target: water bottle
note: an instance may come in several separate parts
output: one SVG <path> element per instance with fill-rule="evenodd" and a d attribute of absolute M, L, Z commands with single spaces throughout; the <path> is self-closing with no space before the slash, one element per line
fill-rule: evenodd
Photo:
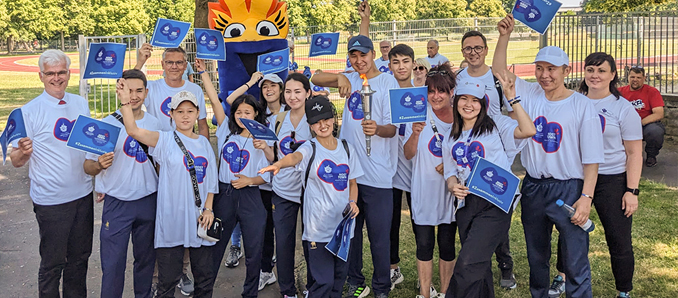
<path fill-rule="evenodd" d="M 556 205 L 560 207 L 567 213 L 570 218 L 575 214 L 575 209 L 569 205 L 565 204 L 562 200 L 556 200 Z M 579 226 L 585 231 L 589 233 L 593 231 L 595 228 L 594 224 L 590 219 L 586 219 L 588 220 L 583 224 Z"/>

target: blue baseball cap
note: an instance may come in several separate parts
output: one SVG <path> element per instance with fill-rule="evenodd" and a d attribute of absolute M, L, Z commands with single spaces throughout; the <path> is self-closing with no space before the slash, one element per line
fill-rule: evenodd
<path fill-rule="evenodd" d="M 351 38 L 348 43 L 348 52 L 353 52 L 351 51 L 357 50 L 363 53 L 367 53 L 374 50 L 374 47 L 372 42 L 370 38 L 366 36 L 362 35 L 358 35 Z"/>
<path fill-rule="evenodd" d="M 555 66 L 561 66 L 565 65 L 565 66 L 569 65 L 569 58 L 567 54 L 560 48 L 556 46 L 547 46 L 541 49 L 540 49 L 535 58 L 534 63 L 539 62 L 546 62 L 551 64 Z"/>

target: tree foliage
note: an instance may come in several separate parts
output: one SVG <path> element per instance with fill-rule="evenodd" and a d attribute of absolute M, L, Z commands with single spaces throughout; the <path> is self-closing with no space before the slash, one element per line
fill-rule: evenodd
<path fill-rule="evenodd" d="M 674 5 L 676 0 L 587 0 L 584 4 L 584 10 L 587 12 L 625 12 L 637 10 L 637 9 L 642 7 L 644 11 L 645 10 L 652 10 L 652 8 L 661 5 L 665 3 L 670 3 L 673 1 Z"/>
<path fill-rule="evenodd" d="M 421 0 L 417 2 L 416 14 L 417 19 L 432 19 L 455 18 L 464 18 L 470 16 L 466 8 L 468 3 L 464 0 L 445 0 L 429 1 Z"/>
<path fill-rule="evenodd" d="M 500 0 L 473 0 L 469 5 L 470 16 L 477 17 L 504 17 L 506 14 Z"/>
<path fill-rule="evenodd" d="M 146 5 L 146 1 L 140 0 L 93 0 L 92 3 L 93 10 L 92 19 L 95 25 L 93 34 L 102 36 L 113 35 L 118 35 L 137 34 L 150 31 L 149 26 L 152 22 L 146 11 L 142 8 Z"/>
<path fill-rule="evenodd" d="M 147 26 L 147 28 L 154 28 L 157 18 L 163 18 L 193 23 L 196 4 L 194 0 L 148 0 L 144 6 L 150 22 Z"/>

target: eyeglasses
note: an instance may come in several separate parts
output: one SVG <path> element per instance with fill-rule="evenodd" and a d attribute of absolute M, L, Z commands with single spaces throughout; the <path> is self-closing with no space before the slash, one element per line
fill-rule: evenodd
<path fill-rule="evenodd" d="M 472 52 L 472 51 L 478 54 L 483 51 L 486 47 L 480 46 L 478 46 L 472 47 L 469 46 L 467 47 L 462 48 L 463 53 L 466 54 L 471 54 Z"/>
<path fill-rule="evenodd" d="M 56 72 L 52 71 L 46 72 L 42 72 L 44 76 L 48 77 L 61 76 L 59 77 L 67 75 L 69 72 L 69 70 L 63 70 L 61 71 Z"/>
<path fill-rule="evenodd" d="M 644 71 L 644 70 L 643 66 L 637 65 L 635 66 L 633 66 L 629 69 L 635 70 L 639 70 Z"/>
<path fill-rule="evenodd" d="M 443 76 L 448 75 L 448 72 L 443 70 L 444 71 L 430 71 L 427 75 L 427 77 L 431 77 L 437 75 L 438 75 L 438 74 Z"/>
<path fill-rule="evenodd" d="M 164 63 L 170 67 L 176 66 L 179 67 L 185 64 L 187 62 L 184 60 L 182 61 L 164 61 Z"/>
<path fill-rule="evenodd" d="M 426 70 L 426 67 L 424 66 L 416 66 L 418 67 L 414 67 L 413 70 L 414 71 L 422 71 Z"/>

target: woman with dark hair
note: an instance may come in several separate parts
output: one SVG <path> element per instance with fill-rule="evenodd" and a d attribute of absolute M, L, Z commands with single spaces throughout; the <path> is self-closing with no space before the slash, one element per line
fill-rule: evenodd
<path fill-rule="evenodd" d="M 638 208 L 639 181 L 642 169 L 642 127 L 640 117 L 628 100 L 623 99 L 616 87 L 619 83 L 615 60 L 612 56 L 603 52 L 597 52 L 589 55 L 585 60 L 585 77 L 580 86 L 579 91 L 591 100 L 599 114 L 603 133 L 605 162 L 599 165 L 598 174 L 593 203 L 596 209 L 605 232 L 606 241 L 609 249 L 612 270 L 619 297 L 624 298 L 630 297 L 629 292 L 634 288 L 632 283 L 635 264 L 631 235 L 633 214 Z M 559 250 L 557 265 L 559 273 L 554 280 L 552 288 L 548 291 L 551 297 L 559 297 L 560 281 L 564 286 L 563 260 Z"/>
<path fill-rule="evenodd" d="M 454 267 L 456 223 L 454 221 L 454 202 L 451 194 L 445 186 L 443 175 L 442 154 L 442 142 L 451 129 L 453 120 L 453 110 L 451 100 L 456 83 L 455 77 L 448 63 L 432 68 L 425 80 L 428 87 L 428 104 L 426 122 L 420 122 L 408 124 L 405 131 L 405 137 L 404 152 L 405 158 L 412 161 L 411 203 L 409 202 L 412 214 L 416 246 L 417 268 L 420 287 L 420 297 L 426 298 L 437 297 L 437 293 L 432 284 L 433 266 L 433 255 L 435 244 L 437 238 L 439 253 L 439 269 L 441 292 L 445 292 Z M 424 105 L 424 102 L 414 101 L 413 106 Z M 437 226 L 437 237 L 435 233 Z"/>
<path fill-rule="evenodd" d="M 462 246 L 445 297 L 457 298 L 462 297 L 494 297 L 494 289 L 491 265 L 491 258 L 497 246 L 510 227 L 512 209 L 507 213 L 486 200 L 470 193 L 466 183 L 478 158 L 482 157 L 506 170 L 510 171 L 512 162 L 515 156 L 526 143 L 528 139 L 537 132 L 530 118 L 519 103 L 520 99 L 515 96 L 514 81 L 498 76 L 503 86 L 504 93 L 513 109 L 517 121 L 502 115 L 488 116 L 487 111 L 488 107 L 485 83 L 473 78 L 467 78 L 460 80 L 455 92 L 453 103 L 453 122 L 450 135 L 443 145 L 444 176 L 449 190 L 457 199 L 456 219 Z"/>

